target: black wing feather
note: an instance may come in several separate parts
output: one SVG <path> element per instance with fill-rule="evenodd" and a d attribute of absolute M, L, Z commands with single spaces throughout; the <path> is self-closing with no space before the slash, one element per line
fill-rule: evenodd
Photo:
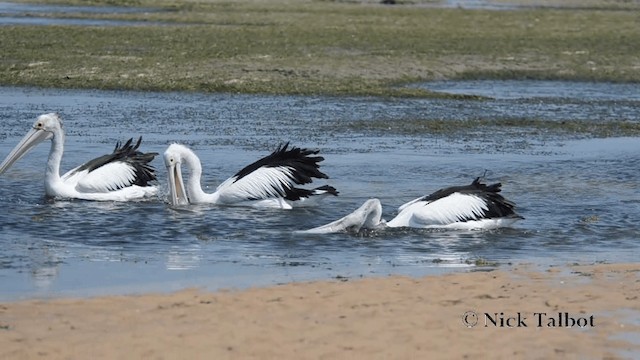
<path fill-rule="evenodd" d="M 325 159 L 320 156 L 309 156 L 318 154 L 319 150 L 314 150 L 304 149 L 296 147 L 288 148 L 289 144 L 288 142 L 277 148 L 274 152 L 267 156 L 260 159 L 244 168 L 234 175 L 237 181 L 261 167 L 288 167 L 293 169 L 292 180 L 297 184 L 301 185 L 311 183 L 313 178 L 328 178 L 328 176 L 319 170 L 319 163 Z"/>
<path fill-rule="evenodd" d="M 314 195 L 318 194 L 318 192 L 326 192 L 326 193 L 334 196 L 338 196 L 339 192 L 333 187 L 329 185 L 325 185 L 314 189 L 310 190 L 302 188 L 292 188 L 287 190 L 284 196 L 285 199 L 292 201 L 300 200 L 302 198 L 307 198 Z"/>

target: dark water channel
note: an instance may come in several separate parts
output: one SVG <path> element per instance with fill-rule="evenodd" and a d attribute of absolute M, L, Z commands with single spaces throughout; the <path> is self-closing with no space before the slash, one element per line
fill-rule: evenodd
<path fill-rule="evenodd" d="M 45 201 L 42 177 L 49 146 L 43 143 L 0 177 L 0 230 L 0 300 L 28 297 L 166 291 L 194 286 L 212 289 L 272 284 L 303 280 L 404 274 L 413 276 L 471 269 L 478 260 L 502 264 L 527 262 L 539 266 L 579 263 L 636 261 L 640 245 L 640 190 L 640 138 L 625 136 L 598 138 L 583 132 L 575 134 L 546 129 L 473 125 L 473 119 L 542 119 L 611 124 L 636 123 L 640 120 L 640 88 L 602 84 L 608 95 L 584 96 L 585 88 L 594 84 L 559 83 L 541 98 L 523 91 L 542 84 L 520 83 L 519 97 L 497 95 L 499 84 L 489 83 L 479 94 L 493 93 L 493 101 L 349 98 L 52 90 L 0 87 L 0 158 L 5 158 L 40 113 L 60 111 L 67 133 L 63 171 L 112 150 L 116 141 L 142 134 L 144 150 L 162 153 L 171 141 L 190 145 L 204 162 L 204 184 L 210 190 L 245 165 L 273 150 L 281 142 L 320 149 L 325 158 L 323 169 L 341 195 L 318 208 L 292 211 L 199 206 L 173 210 L 160 198 L 138 203 L 99 203 L 79 201 Z M 399 204 L 446 186 L 465 184 L 486 172 L 487 182 L 502 181 L 504 195 L 516 202 L 525 219 L 511 228 L 494 231 L 430 231 L 403 229 L 358 236 L 342 234 L 308 236 L 292 235 L 292 231 L 318 226 L 345 215 L 370 197 L 381 198 L 385 218 L 390 219 Z M 395 125 L 409 120 L 467 122 L 454 132 L 396 131 Z M 472 83 L 427 84 L 438 91 L 455 91 Z M 155 158 L 160 184 L 166 188 L 166 175 L 161 158 Z M 552 90 L 573 88 L 570 96 Z"/>

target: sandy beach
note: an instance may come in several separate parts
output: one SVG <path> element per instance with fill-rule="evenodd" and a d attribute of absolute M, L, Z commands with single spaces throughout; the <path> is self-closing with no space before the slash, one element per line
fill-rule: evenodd
<path fill-rule="evenodd" d="M 587 266 L 553 267 L 540 270 L 524 265 L 484 272 L 468 272 L 418 278 L 390 277 L 296 283 L 264 288 L 210 292 L 192 289 L 170 294 L 153 294 L 72 299 L 27 300 L 0 304 L 0 359 L 84 359 L 88 358 L 127 359 L 137 358 L 160 359 L 286 358 L 293 359 L 375 358 L 384 359 L 445 358 L 582 358 L 612 359 L 639 357 L 640 350 L 640 264 L 600 264 Z"/>

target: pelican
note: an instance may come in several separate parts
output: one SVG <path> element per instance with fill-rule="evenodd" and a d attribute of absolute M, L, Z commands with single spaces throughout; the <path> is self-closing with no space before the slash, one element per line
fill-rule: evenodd
<path fill-rule="evenodd" d="M 271 154 L 247 166 L 230 178 L 221 183 L 213 193 L 206 193 L 202 190 L 201 183 L 202 168 L 200 160 L 192 150 L 182 144 L 171 144 L 164 153 L 164 161 L 168 172 L 169 186 L 169 201 L 172 205 L 205 204 L 235 205 L 268 208 L 290 209 L 294 207 L 314 205 L 323 198 L 329 195 L 338 196 L 336 189 L 327 185 L 312 189 L 299 188 L 294 186 L 311 183 L 314 178 L 328 178 L 328 176 L 320 171 L 318 163 L 325 159 L 320 156 L 310 156 L 318 154 L 318 151 L 291 147 L 287 143 L 280 146 Z M 188 169 L 188 180 L 185 187 L 182 176 L 182 165 Z"/>
<path fill-rule="evenodd" d="M 515 204 L 499 194 L 502 184 L 498 183 L 488 186 L 476 178 L 470 185 L 450 187 L 439 190 L 429 195 L 423 196 L 406 203 L 399 207 L 397 216 L 388 222 L 382 219 L 382 207 L 379 199 L 374 198 L 368 200 L 359 208 L 352 213 L 340 219 L 325 225 L 302 231 L 297 233 L 318 234 L 344 232 L 358 232 L 365 229 L 373 230 L 386 228 L 405 227 L 426 229 L 431 228 L 460 229 L 472 230 L 477 229 L 492 229 L 509 226 L 523 218 L 514 212 Z"/>
<path fill-rule="evenodd" d="M 40 143 L 46 140 L 51 140 L 51 148 L 45 173 L 45 192 L 48 197 L 104 201 L 127 201 L 153 195 L 157 192 L 157 187 L 149 183 L 156 179 L 153 168 L 149 164 L 158 153 L 143 153 L 138 151 L 141 137 L 134 146 L 131 139 L 122 146 L 118 142 L 112 154 L 101 156 L 75 168 L 60 177 L 60 166 L 62 158 L 64 145 L 64 133 L 62 120 L 57 113 L 47 113 L 39 116 L 31 129 L 14 148 L 0 165 L 0 175 L 26 154 L 30 150 Z"/>

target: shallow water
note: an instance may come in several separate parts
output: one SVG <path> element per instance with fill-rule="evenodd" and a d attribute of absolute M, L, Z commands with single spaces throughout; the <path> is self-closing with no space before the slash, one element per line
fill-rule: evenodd
<path fill-rule="evenodd" d="M 147 12 L 156 10 L 148 8 L 117 6 L 83 6 L 73 5 L 51 4 L 14 3 L 10 2 L 0 2 L 0 14 L 23 15 L 29 13 L 54 13 L 58 14 L 79 13 L 89 13 L 108 14 L 115 13 L 119 14 Z"/>
<path fill-rule="evenodd" d="M 538 131 L 523 138 L 520 132 L 509 134 L 492 128 L 470 128 L 451 136 L 423 133 L 407 135 L 350 126 L 357 122 L 419 118 L 436 120 L 497 117 L 519 111 L 518 119 L 545 117 L 561 120 L 569 117 L 577 121 L 639 121 L 640 100 L 620 93 L 618 98 L 564 98 L 552 93 L 540 104 L 531 98 L 484 100 L 387 100 L 375 98 L 343 98 L 57 90 L 0 87 L 0 158 L 6 156 L 42 112 L 60 111 L 67 133 L 63 171 L 112 150 L 116 141 L 143 135 L 143 150 L 161 153 L 171 141 L 190 145 L 204 163 L 204 183 L 210 192 L 223 180 L 256 159 L 269 153 L 281 142 L 320 149 L 325 158 L 322 169 L 332 178 L 324 182 L 334 186 L 342 193 L 319 208 L 289 211 L 200 206 L 172 209 L 162 199 L 124 204 L 75 201 L 47 201 L 43 195 L 43 172 L 49 145 L 40 145 L 0 177 L 0 193 L 5 207 L 0 213 L 0 300 L 31 297 L 165 291 L 194 286 L 212 289 L 264 285 L 302 280 L 403 274 L 414 276 L 473 268 L 478 258 L 499 264 L 527 262 L 542 266 L 572 263 L 636 261 L 640 246 L 637 222 L 640 214 L 640 140 L 628 137 L 597 139 Z M 445 186 L 464 184 L 485 173 L 488 182 L 503 182 L 503 195 L 517 203 L 519 213 L 526 218 L 511 228 L 494 231 L 433 231 L 397 229 L 358 236 L 343 234 L 293 236 L 292 231 L 321 225 L 349 213 L 370 197 L 380 197 L 388 220 L 400 204 Z M 166 175 L 160 156 L 154 162 L 161 186 L 166 187 Z"/>
<path fill-rule="evenodd" d="M 81 18 L 71 18 L 70 15 L 93 14 L 119 14 L 138 13 L 155 12 L 161 10 L 148 8 L 116 6 L 81 6 L 52 4 L 28 4 L 22 3 L 0 2 L 0 25 L 67 25 L 90 26 L 142 26 L 157 25 L 162 23 L 155 22 L 116 20 Z"/>
<path fill-rule="evenodd" d="M 441 0 L 443 1 L 432 3 L 428 3 L 429 6 L 449 8 L 456 8 L 468 10 L 515 10 L 523 7 L 521 5 L 499 1 L 483 0 Z"/>
<path fill-rule="evenodd" d="M 470 81 L 446 81 L 417 84 L 413 86 L 447 94 L 460 94 L 482 96 L 493 100 L 486 102 L 480 101 L 465 103 L 463 107 L 457 107 L 453 118 L 504 118 L 567 121 L 577 120 L 588 122 L 625 121 L 638 121 L 638 102 L 640 102 L 640 85 L 631 83 L 606 83 L 559 81 L 505 80 L 472 80 Z"/>
<path fill-rule="evenodd" d="M 118 6 L 84 6 L 52 4 L 40 4 L 0 2 L 0 26 L 13 25 L 45 26 L 58 25 L 87 26 L 135 26 L 168 25 L 170 23 L 157 22 L 99 19 L 83 18 L 82 14 L 108 14 L 139 13 L 163 11 L 162 9 Z M 452 8 L 470 10 L 512 11 L 542 7 L 538 4 L 511 3 L 502 1 L 482 0 L 444 0 L 437 2 L 427 2 L 419 6 L 442 8 Z M 560 5 L 548 6 L 544 7 L 564 8 Z M 187 24 L 179 24 L 184 27 Z"/>

